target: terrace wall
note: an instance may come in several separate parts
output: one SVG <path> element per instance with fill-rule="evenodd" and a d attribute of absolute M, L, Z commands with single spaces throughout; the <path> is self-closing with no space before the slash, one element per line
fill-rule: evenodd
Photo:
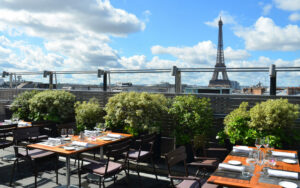
<path fill-rule="evenodd" d="M 269 99 L 273 99 L 284 98 L 288 99 L 291 103 L 300 105 L 300 97 L 290 96 L 268 96 L 246 95 L 230 95 L 226 94 L 224 95 L 218 94 L 192 94 L 201 97 L 205 97 L 210 98 L 212 106 L 214 113 L 215 119 L 214 124 L 216 132 L 223 127 L 223 118 L 234 109 L 238 107 L 241 102 L 247 101 L 251 107 L 257 103 Z M 0 121 L 6 118 L 10 118 L 10 114 L 8 113 L 6 105 L 9 105 L 18 94 L 32 89 L 0 89 Z M 70 92 L 76 96 L 78 101 L 88 101 L 90 98 L 95 97 L 99 100 L 101 106 L 105 106 L 105 105 L 110 97 L 118 93 L 119 92 L 113 92 L 91 91 L 81 91 L 71 90 Z M 163 123 L 164 124 L 162 134 L 165 136 L 170 135 L 172 127 L 172 120 L 166 115 L 164 114 Z M 176 94 L 164 93 L 165 96 L 170 98 L 174 97 L 178 95 L 185 95 L 183 94 Z M 300 118 L 296 122 L 296 131 L 300 131 Z"/>

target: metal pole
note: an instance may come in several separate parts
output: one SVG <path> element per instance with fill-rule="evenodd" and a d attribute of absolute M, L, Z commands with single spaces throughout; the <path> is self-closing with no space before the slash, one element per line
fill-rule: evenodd
<path fill-rule="evenodd" d="M 177 71 L 175 77 L 175 93 L 181 93 L 182 92 L 181 89 L 182 91 L 181 86 L 181 72 Z"/>
<path fill-rule="evenodd" d="M 108 72 L 109 86 L 109 90 L 111 93 L 111 81 L 110 72 Z"/>
<path fill-rule="evenodd" d="M 270 79 L 270 96 L 276 96 L 276 67 L 273 63 L 270 67 L 269 71 Z"/>
<path fill-rule="evenodd" d="M 12 79 L 12 73 L 10 73 L 9 76 L 10 88 L 12 88 L 12 83 L 13 79 L 12 81 L 13 77 Z"/>
<path fill-rule="evenodd" d="M 50 72 L 49 75 L 49 89 L 53 89 L 53 72 Z"/>
<path fill-rule="evenodd" d="M 103 91 L 107 91 L 107 72 L 105 71 L 103 75 Z"/>

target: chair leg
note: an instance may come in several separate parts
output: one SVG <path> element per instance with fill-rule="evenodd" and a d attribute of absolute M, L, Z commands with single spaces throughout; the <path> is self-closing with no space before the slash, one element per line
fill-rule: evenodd
<path fill-rule="evenodd" d="M 101 182 L 102 184 L 101 178 L 99 175 L 99 188 L 101 188 Z M 103 180 L 103 182 L 104 182 L 104 181 Z"/>
<path fill-rule="evenodd" d="M 137 162 L 136 165 L 136 170 L 138 175 L 139 183 L 141 183 L 141 181 L 139 169 L 139 162 Z"/>
<path fill-rule="evenodd" d="M 153 159 L 151 156 L 151 160 L 154 173 L 157 181 L 158 181 L 158 179 L 156 170 Z"/>
<path fill-rule="evenodd" d="M 55 161 L 55 166 L 56 180 L 56 184 L 58 184 L 58 162 L 59 158 L 60 157 L 56 156 Z"/>
<path fill-rule="evenodd" d="M 12 182 L 14 177 L 15 169 L 15 167 L 18 162 L 17 158 L 14 162 L 12 170 L 12 173 L 9 186 L 12 186 Z"/>

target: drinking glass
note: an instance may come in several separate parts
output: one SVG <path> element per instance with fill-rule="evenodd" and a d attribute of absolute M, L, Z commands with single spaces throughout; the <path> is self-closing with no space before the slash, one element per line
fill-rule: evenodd
<path fill-rule="evenodd" d="M 262 141 L 261 140 L 263 139 L 259 138 L 256 138 L 255 142 L 255 146 L 256 146 L 258 150 L 260 149 L 262 145 Z"/>
<path fill-rule="evenodd" d="M 264 140 L 264 144 L 263 142 L 264 149 L 265 147 L 268 151 L 269 143 L 269 137 L 265 137 Z"/>
<path fill-rule="evenodd" d="M 67 134 L 67 130 L 64 128 L 62 128 L 61 131 L 61 137 L 65 138 Z"/>
<path fill-rule="evenodd" d="M 74 134 L 74 130 L 72 129 L 68 129 L 68 137 L 72 138 L 72 137 Z"/>
<path fill-rule="evenodd" d="M 246 165 L 242 172 L 242 176 L 246 177 L 250 177 L 252 172 L 251 168 L 247 166 Z"/>

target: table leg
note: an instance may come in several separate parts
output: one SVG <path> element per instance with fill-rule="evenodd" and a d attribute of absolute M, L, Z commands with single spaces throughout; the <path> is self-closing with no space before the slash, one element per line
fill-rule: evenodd
<path fill-rule="evenodd" d="M 70 155 L 67 155 L 66 158 L 66 171 L 67 185 L 66 184 L 67 188 L 71 187 L 70 186 Z"/>
<path fill-rule="evenodd" d="M 102 160 L 104 158 L 103 147 L 102 145 L 100 148 L 100 159 Z"/>

